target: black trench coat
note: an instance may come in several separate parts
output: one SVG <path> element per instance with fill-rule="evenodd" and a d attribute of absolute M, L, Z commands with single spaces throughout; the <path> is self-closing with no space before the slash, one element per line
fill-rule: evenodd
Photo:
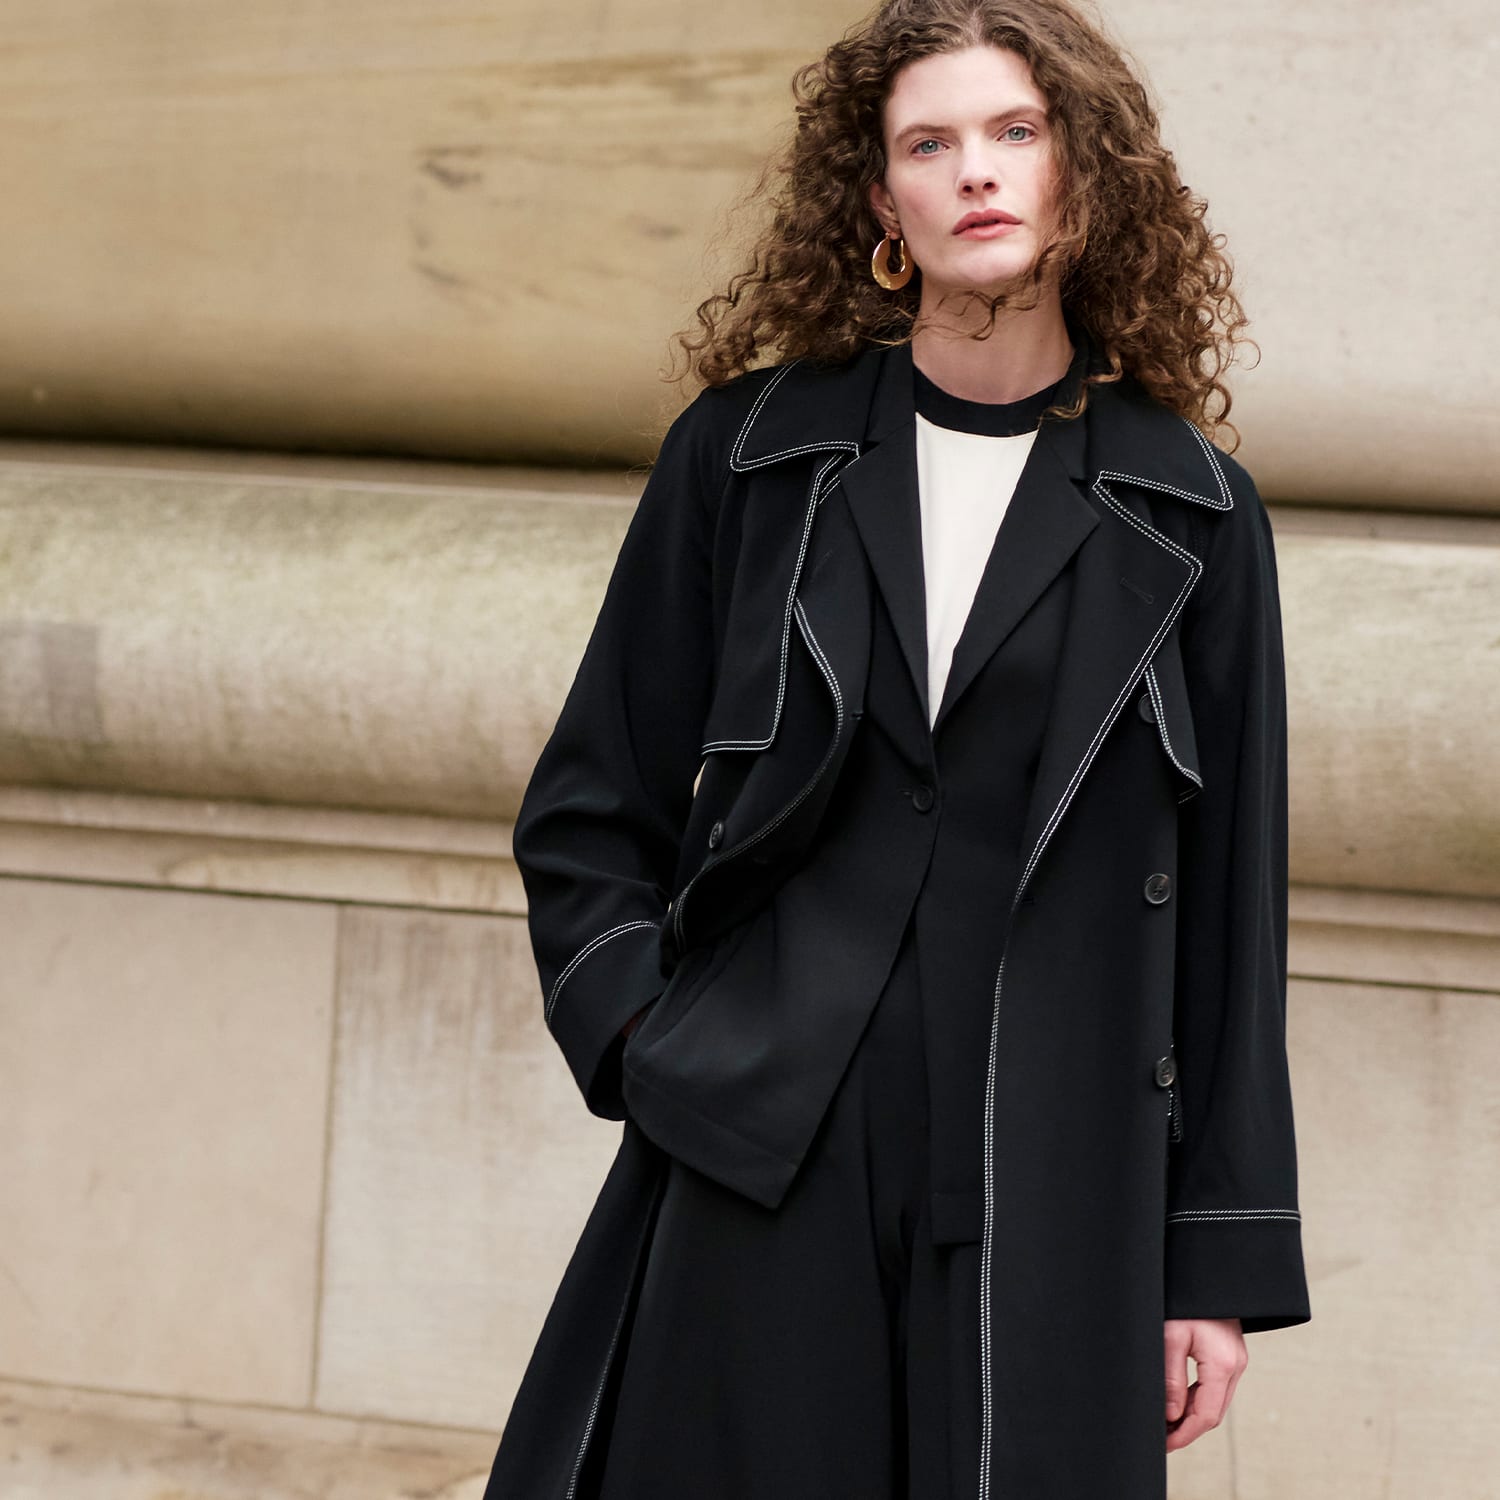
<path fill-rule="evenodd" d="M 1020 882 L 1005 912 L 986 1073 L 979 1499 L 1153 1500 L 1164 1493 L 1162 1318 L 1239 1317 L 1248 1333 L 1307 1321 L 1291 1099 L 1284 1039 L 1287 875 L 1285 686 L 1275 560 L 1268 516 L 1247 471 L 1129 381 L 1092 388 L 1025 595 L 1070 576 L 1066 633 L 1024 821 Z M 736 939 L 807 852 L 862 717 L 875 598 L 890 579 L 893 468 L 882 463 L 873 397 L 886 361 L 911 359 L 905 346 L 828 367 L 794 360 L 703 392 L 673 423 L 631 522 L 573 687 L 526 791 L 514 833 L 548 1024 L 594 1114 L 631 1123 L 554 1302 L 501 1441 L 486 1500 L 585 1500 L 589 1447 L 668 1153 L 769 1207 L 785 1195 L 867 1018 L 872 995 L 767 1023 L 747 1054 L 746 1021 L 767 983 L 758 945 Z M 1163 772 L 1144 778 L 1115 726 L 1135 708 L 1155 725 Z M 1079 1047 L 1076 1027 L 1092 1010 L 1128 1045 Z M 655 1000 L 626 1044 L 619 1028 Z M 1069 380 L 1098 353 L 1083 342 Z M 1045 1332 L 1065 1308 L 1066 1340 Z M 1080 1446 L 1076 1423 L 1104 1440 Z"/>

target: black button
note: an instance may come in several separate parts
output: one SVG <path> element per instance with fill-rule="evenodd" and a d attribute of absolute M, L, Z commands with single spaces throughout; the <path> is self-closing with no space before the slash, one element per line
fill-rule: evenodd
<path fill-rule="evenodd" d="M 1157 1060 L 1154 1071 L 1154 1076 L 1156 1084 L 1164 1088 L 1171 1086 L 1176 1078 L 1175 1061 L 1170 1054 Z"/>
<path fill-rule="evenodd" d="M 708 834 L 708 845 L 710 849 L 716 849 L 722 841 L 724 830 L 723 821 L 715 821 Z"/>
<path fill-rule="evenodd" d="M 912 804 L 915 810 L 922 813 L 926 813 L 932 808 L 935 799 L 932 787 L 926 784 L 921 784 L 912 791 Z"/>
<path fill-rule="evenodd" d="M 1153 904 L 1163 904 L 1170 896 L 1171 883 L 1170 877 L 1164 873 L 1152 873 L 1145 882 L 1144 891 L 1145 900 Z"/>
<path fill-rule="evenodd" d="M 1140 717 L 1147 722 L 1154 723 L 1156 719 L 1155 709 L 1149 692 L 1142 694 L 1137 703 L 1137 709 Z"/>

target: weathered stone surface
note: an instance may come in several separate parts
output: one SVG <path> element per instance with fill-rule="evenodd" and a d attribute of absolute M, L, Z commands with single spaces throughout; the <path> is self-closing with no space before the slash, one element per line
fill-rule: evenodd
<path fill-rule="evenodd" d="M 511 825 L 492 821 L 33 787 L 0 786 L 0 874 L 106 882 L 164 888 L 525 915 L 524 884 L 511 857 Z"/>
<path fill-rule="evenodd" d="M 1307 1500 L 1470 1500 L 1493 1493 L 1500 1452 L 1493 1415 L 1500 1407 L 1500 1357 L 1494 1337 L 1500 1316 L 1500 1084 L 1493 1064 L 1500 1051 L 1500 995 L 1302 981 L 1293 985 L 1288 1018 L 1299 1143 L 1300 1191 L 1313 1320 L 1303 1327 L 1250 1337 L 1250 1365 L 1238 1388 L 1231 1417 L 1231 1485 L 1191 1482 L 1174 1487 L 1174 1499 Z"/>
<path fill-rule="evenodd" d="M 586 494 L 556 496 L 516 490 L 348 484 L 239 476 L 230 479 L 18 466 L 0 472 L 0 782 L 33 783 L 509 819 L 571 679 L 631 511 L 629 503 Z"/>
<path fill-rule="evenodd" d="M 841 0 L 775 0 L 752 7 L 641 0 L 625 8 L 580 0 L 507 0 L 496 6 L 264 0 L 255 6 L 159 0 L 145 29 L 134 10 L 101 0 L 17 0 L 0 73 L 0 191 L 8 208 L 0 277 L 25 295 L 11 299 L 0 354 L 0 426 L 11 432 L 576 462 L 642 460 L 681 396 L 658 385 L 672 335 L 740 263 L 733 252 L 753 228 L 731 206 L 794 119 L 789 80 L 867 9 Z M 1188 0 L 1112 0 L 1107 19 L 1149 72 L 1186 180 L 1209 199 L 1211 226 L 1226 233 L 1264 358 L 1237 382 L 1246 456 L 1270 498 L 1345 503 L 1495 509 L 1500 377 L 1477 330 L 1495 324 L 1498 292 L 1488 264 L 1500 227 L 1490 152 L 1500 108 L 1487 0 L 1319 5 L 1263 0 L 1209 10 Z M 1424 128 L 1391 129 L 1394 98 L 1442 100 L 1442 150 Z"/>
<path fill-rule="evenodd" d="M 39 1381 L 287 1405 L 305 1403 L 310 1388 L 321 1224 L 336 914 L 325 906 L 0 878 L 0 1316 L 0 1374 Z"/>
<path fill-rule="evenodd" d="M 1307 884 L 1493 896 L 1500 893 L 1500 761 L 1494 736 L 1500 717 L 1500 634 L 1496 628 L 1496 601 L 1500 599 L 1500 547 L 1292 534 L 1277 540 L 1287 657 L 1294 878 Z"/>
<path fill-rule="evenodd" d="M 495 469 L 488 487 L 257 474 L 232 476 L 0 464 L 0 783 L 33 784 L 510 820 L 574 673 L 632 508 L 614 489 L 542 492 Z M 1278 551 L 1287 652 L 1292 765 L 1293 879 L 1308 884 L 1485 896 L 1500 894 L 1500 758 L 1493 754 L 1493 724 L 1500 720 L 1500 659 L 1492 607 L 1500 592 L 1500 543 L 1493 520 L 1426 522 L 1430 533 L 1358 535 L 1348 514 L 1322 532 L 1313 513 L 1278 507 Z M 480 871 L 461 877 L 480 892 Z"/>
<path fill-rule="evenodd" d="M 157 1400 L 0 1382 L 0 1493 L 10 1500 L 234 1500 L 481 1500 L 495 1446 L 492 1435 L 333 1418 L 185 1400 Z"/>
<path fill-rule="evenodd" d="M 620 1127 L 589 1116 L 544 1022 L 525 925 L 521 920 L 350 909 L 341 916 L 337 1051 L 315 1405 L 330 1412 L 500 1428 L 549 1304 L 620 1138 Z"/>

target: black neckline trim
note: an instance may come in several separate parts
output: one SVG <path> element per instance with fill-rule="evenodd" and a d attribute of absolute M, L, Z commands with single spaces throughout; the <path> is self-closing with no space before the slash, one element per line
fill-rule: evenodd
<path fill-rule="evenodd" d="M 979 402 L 956 396 L 936 384 L 913 363 L 912 370 L 915 411 L 930 422 L 943 428 L 981 435 L 1004 437 L 1021 435 L 1034 431 L 1039 425 L 1041 416 L 1055 401 L 1066 375 L 1047 388 L 1013 402 L 1001 403 Z"/>

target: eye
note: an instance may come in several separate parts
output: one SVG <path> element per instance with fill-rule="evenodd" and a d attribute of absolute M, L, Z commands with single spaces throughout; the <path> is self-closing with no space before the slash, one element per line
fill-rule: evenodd
<path fill-rule="evenodd" d="M 936 153 L 922 151 L 920 148 L 930 144 L 936 146 L 940 144 L 932 138 L 926 138 L 916 143 L 915 143 L 912 149 L 912 154 L 929 155 Z"/>
<path fill-rule="evenodd" d="M 1020 144 L 1037 133 L 1030 125 L 1014 124 L 1006 128 L 1004 135 L 1006 139 Z M 1012 133 L 1017 131 L 1026 132 L 1030 134 L 1018 137 Z"/>

